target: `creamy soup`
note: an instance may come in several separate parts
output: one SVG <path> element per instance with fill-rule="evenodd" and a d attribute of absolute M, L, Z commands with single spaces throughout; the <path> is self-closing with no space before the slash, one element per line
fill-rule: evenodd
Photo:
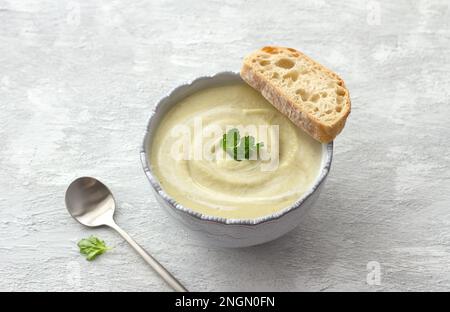
<path fill-rule="evenodd" d="M 235 84 L 202 90 L 184 99 L 172 107 L 162 119 L 156 131 L 150 150 L 150 162 L 152 170 L 165 191 L 179 203 L 188 208 L 206 215 L 237 219 L 250 219 L 266 216 L 289 206 L 301 197 L 311 186 L 317 177 L 321 161 L 321 144 L 299 129 L 286 117 L 279 112 L 257 92 L 246 84 Z M 262 166 L 274 160 L 246 159 L 238 161 L 230 157 L 207 158 L 199 159 L 194 157 L 181 159 L 173 156 L 173 147 L 178 138 L 174 134 L 174 128 L 182 126 L 191 130 L 191 139 L 206 140 L 193 128 L 200 117 L 204 129 L 211 125 L 219 126 L 225 131 L 233 125 L 278 125 L 278 145 L 270 135 L 263 141 L 265 151 L 272 151 L 278 146 L 278 160 L 276 166 L 263 170 Z M 219 135 L 216 145 L 211 148 L 213 153 L 224 153 Z M 193 151 L 186 152 L 191 156 Z M 258 136 L 257 141 L 262 141 Z"/>

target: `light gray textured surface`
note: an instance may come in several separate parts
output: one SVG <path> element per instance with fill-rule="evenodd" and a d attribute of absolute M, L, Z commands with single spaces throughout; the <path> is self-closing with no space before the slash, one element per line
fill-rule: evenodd
<path fill-rule="evenodd" d="M 65 210 L 64 193 L 69 182 L 77 176 L 93 175 L 107 183 L 115 193 L 119 206 L 117 221 L 191 289 L 200 291 L 221 290 L 450 290 L 450 284 L 450 90 L 450 13 L 447 1 L 282 1 L 189 1 L 8 1 L 0 1 L 0 290 L 95 290 L 138 291 L 169 290 L 166 286 L 116 233 L 106 229 L 88 230 L 71 219 Z M 353 108 L 346 128 L 335 142 L 335 159 L 323 195 L 301 226 L 286 236 L 269 244 L 242 250 L 232 250 L 204 247 L 171 221 L 156 203 L 139 161 L 139 149 L 149 113 L 157 99 L 174 86 L 200 75 L 225 70 L 239 70 L 242 56 L 268 43 L 296 47 L 337 72 L 345 79 L 352 96 Z M 94 233 L 116 247 L 112 252 L 91 263 L 84 260 L 77 251 L 76 241 Z M 381 267 L 381 285 L 371 285 L 366 281 L 368 261 L 377 261 Z"/>

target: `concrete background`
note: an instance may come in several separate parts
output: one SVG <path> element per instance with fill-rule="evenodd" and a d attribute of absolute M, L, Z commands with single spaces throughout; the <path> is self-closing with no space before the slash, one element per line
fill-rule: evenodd
<path fill-rule="evenodd" d="M 110 186 L 118 201 L 117 222 L 191 289 L 200 291 L 263 290 L 349 291 L 450 290 L 450 102 L 450 13 L 447 1 L 188 1 L 0 1 L 0 290 L 98 291 L 152 291 L 169 289 L 115 232 L 107 229 L 88 230 L 69 217 L 64 204 L 65 189 L 74 178 L 84 175 L 96 176 Z M 281 239 L 265 245 L 241 250 L 228 250 L 203 246 L 170 220 L 155 202 L 139 161 L 139 149 L 149 113 L 157 99 L 179 84 L 203 74 L 239 69 L 242 56 L 268 43 L 296 47 L 338 73 L 346 80 L 354 104 L 346 128 L 335 142 L 335 158 L 323 196 L 298 228 Z M 115 249 L 91 263 L 80 256 L 75 242 L 91 234 L 98 235 Z"/>

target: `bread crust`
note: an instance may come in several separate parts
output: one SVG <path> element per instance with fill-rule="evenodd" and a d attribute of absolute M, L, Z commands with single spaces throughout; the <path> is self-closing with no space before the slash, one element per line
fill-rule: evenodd
<path fill-rule="evenodd" d="M 270 47 L 265 47 L 251 54 L 245 58 L 240 72 L 241 78 L 258 91 L 275 107 L 282 113 L 288 117 L 294 124 L 301 128 L 317 140 L 323 143 L 327 143 L 333 140 L 341 132 L 345 125 L 348 116 L 351 110 L 351 105 L 349 93 L 344 81 L 335 73 L 310 58 L 301 52 L 290 48 L 272 46 Z M 347 90 L 345 98 L 346 105 L 343 105 L 343 110 L 339 118 L 330 124 L 327 124 L 307 112 L 293 102 L 289 97 L 284 94 L 283 90 L 274 84 L 263 75 L 256 71 L 251 61 L 256 54 L 260 53 L 262 49 L 275 49 L 293 51 L 298 54 L 298 57 L 302 57 L 311 61 L 324 72 L 329 75 L 338 80 L 340 85 Z"/>

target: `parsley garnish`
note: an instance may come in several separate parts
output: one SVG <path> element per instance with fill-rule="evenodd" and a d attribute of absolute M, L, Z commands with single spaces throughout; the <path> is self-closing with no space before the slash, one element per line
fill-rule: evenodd
<path fill-rule="evenodd" d="M 255 138 L 252 136 L 246 136 L 241 138 L 240 134 L 238 129 L 234 128 L 223 135 L 222 142 L 222 147 L 224 151 L 225 151 L 237 161 L 240 161 L 244 159 L 250 159 L 252 153 L 256 152 L 258 157 L 260 149 L 264 146 L 264 142 L 255 143 Z"/>
<path fill-rule="evenodd" d="M 78 246 L 81 254 L 85 255 L 87 260 L 89 261 L 93 260 L 98 256 L 111 249 L 113 248 L 111 248 L 106 246 L 105 241 L 101 240 L 94 236 L 90 236 L 89 238 L 82 239 L 78 242 Z"/>

